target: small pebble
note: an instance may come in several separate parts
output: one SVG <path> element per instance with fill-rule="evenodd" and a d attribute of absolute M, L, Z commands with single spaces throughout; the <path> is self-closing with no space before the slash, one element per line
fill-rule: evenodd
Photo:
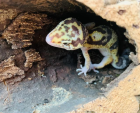
<path fill-rule="evenodd" d="M 44 99 L 44 103 L 49 103 L 49 100 L 48 99 Z"/>
<path fill-rule="evenodd" d="M 28 80 L 32 80 L 32 78 L 28 78 Z"/>
<path fill-rule="evenodd" d="M 110 82 L 111 78 L 110 76 L 105 76 L 103 80 L 102 79 L 102 84 L 106 84 Z"/>
<path fill-rule="evenodd" d="M 40 113 L 40 110 L 36 110 L 34 111 L 32 112 L 34 113 Z"/>

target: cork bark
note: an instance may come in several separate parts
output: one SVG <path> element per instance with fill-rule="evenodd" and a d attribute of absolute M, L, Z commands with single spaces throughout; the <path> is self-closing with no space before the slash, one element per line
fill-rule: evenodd
<path fill-rule="evenodd" d="M 139 111 L 139 103 L 140 87 L 140 76 L 139 72 L 140 68 L 139 64 L 140 60 L 140 38 L 139 40 L 140 34 L 140 2 L 137 0 L 101 0 L 100 2 L 97 0 L 76 0 L 86 5 L 92 9 L 95 13 L 99 15 L 103 18 L 109 21 L 114 21 L 118 25 L 122 27 L 126 28 L 125 36 L 129 39 L 129 42 L 133 44 L 136 48 L 136 56 L 135 54 L 131 52 L 129 57 L 131 58 L 133 62 L 119 77 L 109 84 L 108 85 L 106 89 L 104 89 L 105 91 L 101 96 L 95 100 L 84 105 L 80 108 L 75 111 L 70 112 L 73 113 L 138 113 Z"/>
<path fill-rule="evenodd" d="M 32 38 L 35 32 L 34 31 L 34 30 L 41 29 L 43 25 L 44 26 L 47 22 L 48 24 L 47 19 L 47 15 L 39 14 L 35 14 L 23 13 L 19 15 L 18 14 L 18 18 L 17 16 L 14 21 L 7 27 L 8 28 L 4 30 L 3 35 L 2 33 L 4 40 L 5 38 L 10 45 L 11 42 L 12 46 L 12 49 L 24 48 L 29 46 L 32 45 L 31 41 L 33 41 L 33 38 Z"/>
<path fill-rule="evenodd" d="M 25 77 L 24 72 L 25 71 L 21 69 L 15 65 L 15 60 L 14 62 L 15 56 L 12 56 L 2 62 L 0 64 L 0 82 L 1 82 L 5 80 L 10 78 L 14 78 L 15 76 L 19 75 L 21 79 Z"/>
<path fill-rule="evenodd" d="M 27 67 L 31 68 L 33 64 L 33 62 L 35 62 L 43 60 L 38 52 L 35 51 L 35 49 L 32 49 L 25 51 L 26 61 L 24 65 L 26 67 Z"/>

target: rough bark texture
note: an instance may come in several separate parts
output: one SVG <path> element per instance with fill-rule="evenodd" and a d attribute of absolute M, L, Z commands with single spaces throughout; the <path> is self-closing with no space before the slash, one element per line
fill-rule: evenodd
<path fill-rule="evenodd" d="M 15 9 L 10 9 L 4 10 L 6 9 L 0 9 L 0 35 L 6 27 L 10 24 L 12 19 L 14 19 L 18 14 L 20 12 Z"/>
<path fill-rule="evenodd" d="M 140 5 L 139 1 L 133 0 L 122 0 L 124 1 L 116 0 L 101 0 L 100 2 L 97 0 L 76 0 L 90 7 L 95 13 L 99 15 L 103 18 L 110 21 L 114 21 L 120 26 L 125 27 L 127 31 L 125 35 L 129 40 L 129 42 L 136 46 L 136 48 L 137 54 L 135 55 L 131 52 L 130 57 L 134 63 L 139 66 L 134 66 L 134 64 L 132 64 L 127 68 L 125 72 L 124 72 L 116 79 L 111 83 L 108 86 L 106 90 L 107 92 L 102 95 L 105 95 L 97 99 L 84 105 L 79 109 L 70 113 L 74 113 L 123 113 L 137 113 L 139 110 L 139 104 L 138 99 L 136 96 L 140 94 L 139 85 L 140 87 L 140 78 L 139 74 L 140 66 L 138 65 L 140 61 L 140 39 L 139 41 L 140 33 L 140 28 L 139 30 L 140 22 Z"/>
<path fill-rule="evenodd" d="M 9 2 L 9 0 L 1 0 L 0 3 L 0 8 L 5 9 L 9 8 L 10 10 L 10 8 L 13 9 L 11 8 L 17 9 L 21 11 L 35 12 L 42 11 L 50 13 L 61 13 L 66 11 L 67 12 L 75 12 L 77 8 L 77 7 L 73 7 L 75 6 L 78 6 L 78 9 L 81 8 L 79 9 L 85 8 L 84 6 L 79 4 L 76 2 L 74 1 L 76 0 L 56 0 L 58 1 L 54 0 L 29 0 L 31 1 L 27 0 L 12 0 L 12 2 Z"/>
<path fill-rule="evenodd" d="M 24 78 L 25 77 L 24 72 L 24 70 L 21 70 L 19 67 L 15 66 L 15 61 L 14 63 L 15 56 L 13 56 L 9 57 L 6 61 L 5 59 L 4 61 L 0 63 L 0 81 L 3 81 L 7 79 L 15 77 L 17 75 L 23 76 L 20 78 Z"/>
<path fill-rule="evenodd" d="M 0 26 L 1 30 L 1 33 L 0 38 L 1 36 L 0 42 L 1 46 L 0 47 L 1 54 L 0 57 L 0 61 L 2 61 L 11 56 L 11 55 L 15 55 L 15 62 L 17 66 L 25 71 L 29 71 L 27 70 L 32 67 L 32 63 L 34 62 L 41 61 L 42 59 L 39 53 L 36 52 L 35 49 L 32 49 L 28 50 L 29 48 L 26 49 L 26 46 L 27 47 L 32 45 L 33 37 L 35 33 L 35 30 L 40 29 L 45 25 L 49 25 L 50 26 L 49 24 L 53 23 L 52 19 L 51 18 L 49 19 L 46 14 L 42 14 L 28 13 L 22 13 L 14 9 L 15 10 L 8 9 L 10 10 L 1 10 L 3 11 L 0 17 L 1 21 L 2 22 L 0 22 L 2 26 Z M 37 35 L 37 43 L 40 43 L 41 40 L 39 35 Z M 6 20 L 8 20 L 11 22 L 9 23 L 5 23 Z M 2 82 L 4 80 L 2 76 L 2 78 L 0 77 Z M 14 76 L 9 76 L 9 78 L 12 78 Z M 25 50 L 21 49 L 19 48 L 25 48 Z M 13 21 L 10 21 L 11 19 Z M 5 38 L 6 40 L 6 41 L 4 40 Z M 12 46 L 10 45 L 11 43 L 12 45 Z M 14 49 L 16 50 L 11 50 Z M 8 45 L 7 43 L 8 41 Z M 25 51 L 25 55 L 24 53 Z M 9 79 L 8 81 L 10 81 Z M 49 30 L 49 27 L 48 28 Z M 44 40 L 43 41 L 44 43 Z"/>
<path fill-rule="evenodd" d="M 6 30 L 4 30 L 3 35 L 2 33 L 3 37 L 7 40 L 7 42 L 12 44 L 12 49 L 24 48 L 29 46 L 33 44 L 30 42 L 34 40 L 33 39 L 32 37 L 34 34 L 35 33 L 34 30 L 41 29 L 43 25 L 44 26 L 46 23 L 50 23 L 47 20 L 47 15 L 43 14 L 34 14 L 25 13 L 18 15 L 14 21 L 10 24 Z"/>
<path fill-rule="evenodd" d="M 35 49 L 32 49 L 25 51 L 26 61 L 24 65 L 26 67 L 27 67 L 31 68 L 33 64 L 33 62 L 35 62 L 43 60 L 38 52 L 35 51 Z"/>

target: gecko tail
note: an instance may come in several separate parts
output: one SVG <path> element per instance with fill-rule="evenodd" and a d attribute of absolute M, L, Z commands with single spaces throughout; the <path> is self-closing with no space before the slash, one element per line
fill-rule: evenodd
<path fill-rule="evenodd" d="M 126 48 L 128 49 L 125 49 L 120 57 L 119 56 L 118 62 L 113 61 L 112 64 L 113 67 L 117 69 L 123 69 L 127 67 L 130 63 L 131 61 L 129 57 L 130 49 L 131 48 Z"/>

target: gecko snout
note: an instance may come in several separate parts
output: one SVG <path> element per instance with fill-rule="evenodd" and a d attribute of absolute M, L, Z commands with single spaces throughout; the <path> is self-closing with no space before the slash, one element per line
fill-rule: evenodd
<path fill-rule="evenodd" d="M 50 36 L 49 37 L 49 33 L 46 37 L 46 42 L 49 44 L 53 43 L 52 42 L 52 40 Z"/>

